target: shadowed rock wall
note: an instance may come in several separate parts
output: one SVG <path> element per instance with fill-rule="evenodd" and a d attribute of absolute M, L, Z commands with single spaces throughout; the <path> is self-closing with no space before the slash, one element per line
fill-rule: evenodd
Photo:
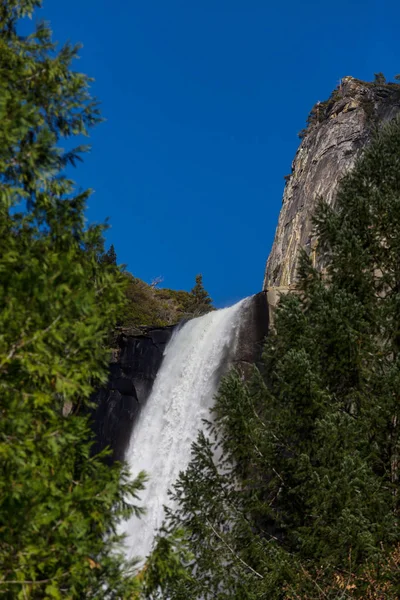
<path fill-rule="evenodd" d="M 154 380 L 161 365 L 165 348 L 177 325 L 159 328 L 142 328 L 138 330 L 121 330 L 117 335 L 113 359 L 110 365 L 110 374 L 108 384 L 94 394 L 93 398 L 97 406 L 94 415 L 94 427 L 97 441 L 94 450 L 98 451 L 107 446 L 111 447 L 113 453 L 109 460 L 123 460 L 138 413 L 150 394 Z M 234 356 L 228 350 L 226 364 L 221 366 L 220 376 L 224 374 L 228 365 L 233 362 L 245 375 L 251 364 L 258 361 L 261 355 L 263 341 L 268 331 L 268 307 L 265 291 L 254 296 L 244 315 L 240 330 L 238 347 Z"/>
<path fill-rule="evenodd" d="M 265 338 L 268 334 L 269 322 L 269 308 L 266 292 L 260 292 L 252 297 L 252 301 L 243 315 L 239 336 L 239 341 L 236 354 L 233 359 L 233 363 L 246 375 L 248 368 L 260 361 Z"/>
<path fill-rule="evenodd" d="M 124 329 L 117 334 L 110 370 L 109 380 L 107 386 L 97 391 L 93 398 L 97 406 L 94 416 L 94 427 L 97 441 L 94 450 L 99 451 L 108 445 L 112 448 L 113 454 L 110 460 L 123 460 L 125 451 L 129 442 L 133 424 L 141 406 L 146 400 L 150 392 L 163 358 L 163 354 L 166 346 L 169 341 L 176 326 L 158 328 Z"/>

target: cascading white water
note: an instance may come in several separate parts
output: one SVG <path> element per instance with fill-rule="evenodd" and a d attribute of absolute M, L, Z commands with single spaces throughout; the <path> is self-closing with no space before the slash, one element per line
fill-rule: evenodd
<path fill-rule="evenodd" d="M 146 514 L 140 518 L 133 517 L 123 524 L 122 530 L 127 535 L 126 544 L 128 557 L 137 556 L 144 558 L 150 553 L 155 533 L 162 524 L 164 516 L 164 505 L 171 505 L 167 492 L 178 477 L 179 473 L 187 467 L 190 459 L 191 444 L 196 438 L 204 418 L 209 418 L 209 413 L 223 368 L 234 354 L 237 343 L 242 313 L 248 302 L 246 298 L 232 307 L 212 312 L 188 322 L 174 334 L 165 351 L 165 355 L 150 395 L 134 428 L 126 457 L 132 476 L 136 476 L 141 470 L 145 470 L 150 478 L 140 499 L 146 510 Z"/>

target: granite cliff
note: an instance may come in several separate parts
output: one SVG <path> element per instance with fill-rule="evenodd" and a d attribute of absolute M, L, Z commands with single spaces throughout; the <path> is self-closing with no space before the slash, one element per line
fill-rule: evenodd
<path fill-rule="evenodd" d="M 132 430 L 138 414 L 150 393 L 164 355 L 165 348 L 178 324 L 164 327 L 141 327 L 121 328 L 116 331 L 113 343 L 112 359 L 109 370 L 109 377 L 107 385 L 96 391 L 93 397 L 96 407 L 94 414 L 94 428 L 96 435 L 96 442 L 94 450 L 98 451 L 108 446 L 112 449 L 110 461 L 123 459 L 130 439 Z M 238 348 L 232 362 L 245 375 L 254 363 L 260 358 L 264 339 L 268 330 L 268 306 L 265 292 L 260 292 L 254 296 L 245 313 L 240 328 Z"/>
<path fill-rule="evenodd" d="M 162 327 L 120 328 L 116 332 L 114 341 L 107 385 L 96 392 L 93 397 L 96 407 L 94 414 L 94 428 L 96 435 L 96 444 L 94 450 L 99 451 L 108 446 L 112 449 L 111 460 L 122 460 L 131 434 L 132 428 L 141 406 L 147 399 L 162 361 L 165 348 L 173 333 L 175 326 Z"/>
<path fill-rule="evenodd" d="M 270 304 L 275 305 L 280 293 L 289 290 L 296 282 L 297 260 L 300 248 L 304 248 L 312 255 L 316 244 L 312 229 L 312 218 L 318 197 L 322 197 L 331 204 L 335 202 L 335 195 L 339 181 L 354 165 L 361 151 L 370 139 L 374 128 L 382 122 L 391 119 L 400 112 L 400 86 L 394 82 L 381 84 L 363 82 L 352 77 L 344 77 L 327 101 L 315 104 L 309 116 L 307 129 L 302 132 L 302 140 L 293 161 L 291 174 L 286 177 L 287 182 L 284 191 L 281 211 L 273 245 L 266 267 L 263 289 L 267 291 Z"/>
<path fill-rule="evenodd" d="M 300 248 L 305 248 L 311 255 L 314 251 L 316 242 L 312 229 L 312 218 L 318 197 L 322 197 L 334 204 L 336 190 L 340 180 L 354 165 L 360 153 L 370 139 L 375 126 L 384 121 L 391 119 L 400 112 L 400 85 L 395 83 L 368 83 L 346 76 L 327 101 L 315 104 L 309 116 L 307 129 L 302 132 L 302 140 L 292 164 L 292 173 L 288 176 L 283 198 L 283 204 L 273 245 L 266 267 L 263 292 L 254 296 L 241 327 L 239 347 L 233 361 L 245 374 L 250 365 L 259 359 L 263 340 L 267 333 L 274 306 L 281 292 L 289 290 L 296 282 L 297 259 Z M 138 412 L 149 394 L 163 358 L 164 350 L 177 325 L 162 327 L 124 327 L 119 329 L 116 334 L 108 384 L 93 396 L 97 407 L 94 414 L 96 437 L 96 451 L 109 445 L 114 453 L 110 460 L 123 459 Z M 133 302 L 139 302 L 135 295 Z"/>

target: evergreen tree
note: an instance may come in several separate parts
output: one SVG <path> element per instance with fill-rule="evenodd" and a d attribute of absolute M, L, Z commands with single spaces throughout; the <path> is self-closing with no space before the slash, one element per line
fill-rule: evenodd
<path fill-rule="evenodd" d="M 111 265 L 113 266 L 117 266 L 117 257 L 114 246 L 112 243 L 108 251 L 101 256 L 100 260 L 101 264 Z"/>
<path fill-rule="evenodd" d="M 195 279 L 195 285 L 190 293 L 192 297 L 189 307 L 189 312 L 193 313 L 196 316 L 200 316 L 208 312 L 213 309 L 212 304 L 212 300 L 207 291 L 204 289 L 202 275 L 198 274 Z"/>
<path fill-rule="evenodd" d="M 187 548 L 196 559 L 185 562 L 188 578 L 180 577 L 164 597 L 219 599 L 377 598 L 396 599 L 400 594 L 398 574 L 400 563 L 399 497 L 400 321 L 400 120 L 384 125 L 354 169 L 341 183 L 334 210 L 321 201 L 315 219 L 320 257 L 330 264 L 322 275 L 315 270 L 306 254 L 302 255 L 298 290 L 282 298 L 276 312 L 275 329 L 267 338 L 261 367 L 246 384 L 234 371 L 220 387 L 208 436 L 200 434 L 189 468 L 180 477 L 172 492 L 179 508 L 169 515 L 169 531 L 184 527 Z"/>
<path fill-rule="evenodd" d="M 104 455 L 91 456 L 93 441 L 89 419 L 90 397 L 93 387 L 105 382 L 109 355 L 106 346 L 107 334 L 123 301 L 124 287 L 122 275 L 111 265 L 99 265 L 98 257 L 103 248 L 103 226 L 84 226 L 84 210 L 89 191 L 77 193 L 72 182 L 62 174 L 65 166 L 76 162 L 85 147 L 66 152 L 58 145 L 61 139 L 80 134 L 99 121 L 98 109 L 89 92 L 90 79 L 70 68 L 78 48 L 67 44 L 57 52 L 47 25 L 39 24 L 31 35 L 22 38 L 18 32 L 18 21 L 42 4 L 39 0 L 15 0 L 1 3 L 0 18 L 0 373 L 1 399 L 0 440 L 0 595 L 9 599 L 76 598 L 128 598 L 137 587 L 131 565 L 127 565 L 119 548 L 118 524 L 122 517 L 141 510 L 136 505 L 137 492 L 143 487 L 143 475 L 131 484 L 125 466 L 105 466 Z"/>
<path fill-rule="evenodd" d="M 374 83 L 379 84 L 377 85 L 382 85 L 386 83 L 386 78 L 382 72 L 380 72 L 374 74 Z"/>

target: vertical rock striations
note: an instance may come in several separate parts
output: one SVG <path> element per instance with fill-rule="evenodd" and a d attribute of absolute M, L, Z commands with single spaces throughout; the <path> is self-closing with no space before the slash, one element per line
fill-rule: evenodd
<path fill-rule="evenodd" d="M 131 435 L 132 428 L 141 407 L 145 402 L 150 392 L 163 358 L 165 348 L 171 337 L 175 326 L 159 327 L 124 328 L 118 331 L 114 343 L 113 358 L 110 365 L 109 378 L 107 385 L 94 393 L 93 400 L 96 406 L 94 413 L 94 430 L 96 434 L 96 444 L 93 451 L 97 452 L 108 446 L 112 448 L 113 454 L 109 461 L 123 460 L 125 451 Z"/>
<path fill-rule="evenodd" d="M 333 203 L 339 181 L 354 165 L 358 155 L 369 140 L 374 126 L 380 122 L 392 119 L 400 111 L 400 85 L 392 83 L 380 85 L 360 81 L 351 77 L 344 77 L 340 85 L 326 102 L 316 104 L 310 114 L 307 128 L 303 133 L 303 138 L 292 164 L 292 173 L 288 176 L 283 198 L 283 203 L 272 249 L 267 262 L 263 289 L 268 291 L 270 304 L 275 305 L 278 294 L 289 289 L 295 283 L 299 250 L 304 247 L 311 254 L 316 244 L 312 234 L 312 218 L 318 197 L 323 197 L 328 203 Z"/>

